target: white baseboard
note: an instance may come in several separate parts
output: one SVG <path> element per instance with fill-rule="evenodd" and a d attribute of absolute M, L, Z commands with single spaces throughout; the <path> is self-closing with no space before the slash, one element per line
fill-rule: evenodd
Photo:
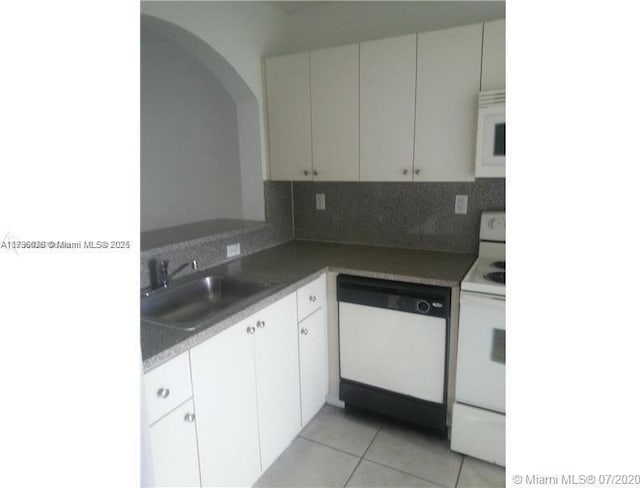
<path fill-rule="evenodd" d="M 329 393 L 326 397 L 326 403 L 340 408 L 344 408 L 345 407 L 345 403 L 339 399 L 338 395 Z"/>

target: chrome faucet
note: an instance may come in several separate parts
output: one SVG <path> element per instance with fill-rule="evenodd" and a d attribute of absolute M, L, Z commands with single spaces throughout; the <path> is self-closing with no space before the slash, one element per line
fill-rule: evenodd
<path fill-rule="evenodd" d="M 183 269 L 190 264 L 194 271 L 198 270 L 198 265 L 195 259 L 180 266 L 170 274 L 168 270 L 169 264 L 168 260 L 162 260 L 159 264 L 155 258 L 148 261 L 150 284 L 148 287 L 141 290 L 141 294 L 144 298 L 149 296 L 158 289 L 167 287 L 171 278 Z"/>
<path fill-rule="evenodd" d="M 161 260 L 158 270 L 158 286 L 165 288 L 168 286 L 170 279 L 183 269 L 190 265 L 193 271 L 196 271 L 198 268 L 197 260 L 192 260 L 192 261 L 184 263 L 172 272 L 170 274 L 168 270 L 169 264 L 169 260 Z"/>

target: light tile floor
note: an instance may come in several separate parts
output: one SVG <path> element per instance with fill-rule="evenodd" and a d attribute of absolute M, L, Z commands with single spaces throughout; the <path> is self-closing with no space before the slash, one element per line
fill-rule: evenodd
<path fill-rule="evenodd" d="M 325 405 L 287 449 L 262 476 L 255 487 L 364 487 L 368 488 L 393 487 L 495 488 L 505 486 L 505 469 L 459 454 L 449 450 L 448 441 L 415 431 L 382 418 L 359 411 L 346 410 L 331 406 Z"/>

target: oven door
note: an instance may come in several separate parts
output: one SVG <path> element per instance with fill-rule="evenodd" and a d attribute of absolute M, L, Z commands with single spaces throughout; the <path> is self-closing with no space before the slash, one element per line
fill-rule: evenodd
<path fill-rule="evenodd" d="M 502 297 L 462 291 L 460 298 L 460 314 L 456 382 L 456 401 L 470 405 L 504 413 L 505 409 L 505 299 Z"/>
<path fill-rule="evenodd" d="M 505 104 L 500 104 L 480 108 L 478 118 L 478 127 L 476 151 L 476 166 L 475 177 L 505 177 L 505 160 L 506 156 L 505 145 L 505 131 L 506 127 L 505 118 Z"/>

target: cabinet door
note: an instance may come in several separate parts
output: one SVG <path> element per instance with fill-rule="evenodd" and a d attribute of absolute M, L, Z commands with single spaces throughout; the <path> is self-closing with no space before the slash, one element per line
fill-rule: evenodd
<path fill-rule="evenodd" d="M 481 90 L 498 90 L 505 89 L 505 19 L 488 22 L 485 22 L 484 27 L 483 51 L 482 64 L 482 79 Z"/>
<path fill-rule="evenodd" d="M 475 146 L 477 115 L 477 97 L 480 86 L 482 35 L 482 23 L 460 27 L 418 34 L 418 54 L 416 108 L 416 137 L 414 171 L 414 181 L 468 181 L 474 179 L 475 165 Z"/>
<path fill-rule="evenodd" d="M 301 404 L 302 426 L 306 425 L 325 403 L 328 392 L 328 346 L 327 331 L 326 308 L 321 308 L 308 317 L 299 324 L 300 377 L 301 393 Z"/>
<path fill-rule="evenodd" d="M 412 181 L 414 128 L 416 67 L 416 34 L 405 36 L 360 43 L 360 181 Z"/>
<path fill-rule="evenodd" d="M 298 54 L 274 57 L 266 60 L 267 107 L 268 113 L 269 145 L 271 180 L 312 180 L 311 145 L 311 124 L 309 70 L 309 52 Z"/>
<path fill-rule="evenodd" d="M 296 312 L 296 299 L 294 293 L 273 304 L 257 314 L 255 340 L 255 358 L 261 457 L 263 470 L 267 469 L 295 437 L 301 428 L 297 327 Z"/>
<path fill-rule="evenodd" d="M 247 330 L 254 319 L 248 319 L 233 326 L 190 350 L 194 399 L 198 423 L 198 442 L 201 464 L 202 486 L 251 486 L 261 473 L 257 416 L 253 337 Z"/>
<path fill-rule="evenodd" d="M 359 177 L 359 46 L 355 44 L 314 51 L 310 52 L 310 61 L 313 167 L 313 179 L 319 181 L 358 181 Z"/>
<path fill-rule="evenodd" d="M 189 400 L 156 422 L 150 428 L 150 439 L 153 463 L 154 486 L 163 487 L 196 487 L 200 486 L 200 476 L 198 462 L 198 455 L 193 401 Z"/>

